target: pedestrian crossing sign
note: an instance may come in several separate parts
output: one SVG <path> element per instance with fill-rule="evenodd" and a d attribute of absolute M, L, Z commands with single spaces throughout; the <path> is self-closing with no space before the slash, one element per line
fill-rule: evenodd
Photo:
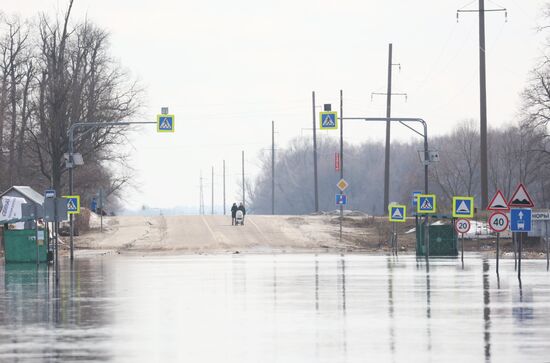
<path fill-rule="evenodd" d="M 452 212 L 452 216 L 456 218 L 474 218 L 474 197 L 456 196 L 452 200 L 452 205 L 453 207 Z"/>
<path fill-rule="evenodd" d="M 430 194 L 421 194 L 417 195 L 417 213 L 420 214 L 435 214 L 436 212 L 436 195 Z"/>
<path fill-rule="evenodd" d="M 174 115 L 160 114 L 158 115 L 157 116 L 157 131 L 160 133 L 175 132 L 175 119 Z"/>
<path fill-rule="evenodd" d="M 80 212 L 80 196 L 76 195 L 77 196 L 64 196 L 62 197 L 67 199 L 67 213 L 70 214 L 79 214 Z"/>
<path fill-rule="evenodd" d="M 330 112 L 320 112 L 320 129 L 338 129 L 337 116 L 337 112 L 332 111 Z"/>
<path fill-rule="evenodd" d="M 389 206 L 389 221 L 392 222 L 406 222 L 406 206 L 404 205 L 399 205 L 395 204 Z"/>

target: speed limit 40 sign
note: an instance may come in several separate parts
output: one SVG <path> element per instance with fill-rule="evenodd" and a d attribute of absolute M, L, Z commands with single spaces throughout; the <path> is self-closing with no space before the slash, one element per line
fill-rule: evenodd
<path fill-rule="evenodd" d="M 463 234 L 467 233 L 470 229 L 470 221 L 466 219 L 457 219 L 455 222 L 455 228 L 457 232 Z"/>
<path fill-rule="evenodd" d="M 507 215 L 501 212 L 495 212 L 490 216 L 489 221 L 489 227 L 495 232 L 499 233 L 505 231 L 508 227 L 509 221 Z"/>

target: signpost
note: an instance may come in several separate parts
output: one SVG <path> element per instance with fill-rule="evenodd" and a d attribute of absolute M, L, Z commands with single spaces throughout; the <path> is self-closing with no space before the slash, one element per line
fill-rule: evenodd
<path fill-rule="evenodd" d="M 389 206 L 389 214 L 388 214 L 390 223 L 391 222 L 402 222 L 400 223 L 406 222 L 406 207 L 407 206 L 403 205 L 394 204 Z"/>
<path fill-rule="evenodd" d="M 343 212 L 344 205 L 348 204 L 347 203 L 347 197 L 343 192 L 349 185 L 342 177 L 337 184 L 337 187 L 340 191 L 340 193 L 336 195 L 336 204 L 340 206 L 340 216 L 339 221 L 340 227 L 339 225 L 340 231 L 339 235 L 340 237 L 340 242 L 342 238 L 342 235 Z"/>
<path fill-rule="evenodd" d="M 158 115 L 157 116 L 157 132 L 162 133 L 174 133 L 175 131 L 175 116 L 173 115 L 164 114 L 160 114 Z"/>
<path fill-rule="evenodd" d="M 521 279 L 521 264 L 522 252 L 523 232 L 527 232 L 531 231 L 532 215 L 532 210 L 525 208 L 512 208 L 510 211 L 510 230 L 513 232 L 520 232 L 519 236 L 518 255 L 518 261 L 517 265 L 518 271 L 518 279 L 522 280 Z"/>
<path fill-rule="evenodd" d="M 429 237 L 429 214 L 435 214 L 437 209 L 436 208 L 436 195 L 432 194 L 417 194 L 417 201 L 416 210 L 417 214 L 422 214 L 426 215 L 425 220 L 424 238 L 424 242 L 426 261 L 427 267 L 428 269 L 429 253 L 430 244 Z"/>
<path fill-rule="evenodd" d="M 533 208 L 534 204 L 531 197 L 527 191 L 526 187 L 521 183 L 517 187 L 514 193 L 509 202 L 508 207 L 513 208 Z"/>
<path fill-rule="evenodd" d="M 336 194 L 336 205 L 340 206 L 341 205 L 346 205 L 347 203 L 347 195 L 343 194 Z"/>
<path fill-rule="evenodd" d="M 423 193 L 420 191 L 413 191 L 412 194 L 412 205 L 414 210 L 416 210 L 417 206 L 417 196 Z"/>
<path fill-rule="evenodd" d="M 69 215 L 72 214 L 79 214 L 80 212 L 80 196 L 76 195 L 74 196 L 63 196 L 63 198 L 66 198 L 67 210 Z"/>
<path fill-rule="evenodd" d="M 474 218 L 474 197 L 457 196 L 452 198 L 452 203 L 453 207 L 452 212 L 452 216 L 456 218 Z"/>
<path fill-rule="evenodd" d="M 544 210 L 540 211 L 537 211 L 532 213 L 532 220 L 535 221 L 543 221 L 545 226 L 545 237 L 546 251 L 547 267 L 547 271 L 549 270 L 550 264 L 550 253 L 549 255 L 550 248 L 548 236 L 548 221 L 550 221 L 550 210 Z"/>
<path fill-rule="evenodd" d="M 489 203 L 487 210 L 489 211 L 498 212 L 491 215 L 489 219 L 489 228 L 496 232 L 497 237 L 496 264 L 496 272 L 498 278 L 499 270 L 499 256 L 500 258 L 499 246 L 500 232 L 504 231 L 508 228 L 509 222 L 508 216 L 504 213 L 509 211 L 508 202 L 501 191 L 497 190 L 495 194 Z M 517 258 L 516 253 L 515 238 L 513 238 L 513 243 L 515 266 L 517 266 Z"/>
<path fill-rule="evenodd" d="M 417 210 L 416 210 L 418 214 L 435 214 L 437 209 L 436 208 L 436 195 L 430 194 L 421 194 L 417 195 Z"/>
<path fill-rule="evenodd" d="M 397 238 L 396 223 L 402 223 L 406 222 L 406 205 L 390 204 L 388 208 L 388 213 L 389 221 L 392 222 L 392 234 L 391 243 L 393 252 L 397 255 L 398 251 L 397 242 Z"/>
<path fill-rule="evenodd" d="M 504 231 L 508 228 L 509 222 L 507 215 L 503 212 L 496 211 L 489 218 L 489 227 L 495 232 L 497 237 L 496 246 L 496 272 L 498 277 L 499 271 L 499 256 L 500 252 L 499 249 L 500 237 L 500 233 Z"/>
<path fill-rule="evenodd" d="M 320 112 L 320 129 L 333 130 L 338 129 L 338 119 L 337 112 L 333 111 L 322 111 L 324 112 Z"/>
<path fill-rule="evenodd" d="M 464 234 L 468 232 L 470 230 L 471 226 L 470 221 L 466 219 L 460 218 L 462 219 L 457 219 L 455 222 L 455 230 L 459 233 L 461 234 L 461 254 L 462 268 L 464 268 Z"/>
<path fill-rule="evenodd" d="M 495 194 L 491 200 L 487 208 L 488 211 L 507 211 L 509 210 L 508 203 L 502 192 L 498 189 Z"/>

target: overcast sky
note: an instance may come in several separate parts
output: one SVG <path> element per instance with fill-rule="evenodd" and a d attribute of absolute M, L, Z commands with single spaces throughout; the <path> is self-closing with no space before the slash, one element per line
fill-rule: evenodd
<path fill-rule="evenodd" d="M 210 206 L 210 166 L 215 166 L 215 203 L 221 204 L 222 159 L 227 161 L 227 203 L 239 198 L 237 186 L 242 149 L 246 152 L 246 175 L 252 178 L 258 171 L 258 153 L 271 147 L 271 120 L 276 122 L 276 143 L 279 148 L 296 136 L 312 134 L 311 91 L 316 90 L 318 103 L 332 103 L 336 108 L 340 89 L 344 90 L 344 112 L 346 116 L 385 116 L 385 97 L 371 98 L 371 92 L 386 92 L 388 43 L 393 43 L 394 63 L 401 63 L 401 71 L 395 68 L 393 92 L 407 92 L 409 99 L 394 97 L 392 114 L 396 116 L 421 117 L 427 120 L 431 135 L 447 132 L 463 119 L 479 119 L 479 96 L 478 19 L 476 14 L 462 14 L 457 24 L 456 9 L 476 9 L 478 1 L 460 0 L 330 0 L 276 0 L 193 1 L 177 0 L 75 0 L 73 22 L 86 17 L 111 32 L 112 55 L 139 80 L 147 90 L 142 115 L 137 121 L 152 121 L 163 105 L 176 115 L 176 134 L 157 134 L 152 126 L 133 136 L 133 165 L 136 169 L 138 191 L 129 191 L 126 200 L 129 207 L 149 206 L 168 208 L 178 205 L 197 206 L 199 199 L 199 176 L 201 169 L 205 178 L 205 205 Z M 488 111 L 489 127 L 497 127 L 515 120 L 520 102 L 520 94 L 532 68 L 542 53 L 544 37 L 535 30 L 544 20 L 540 13 L 545 0 L 499 0 L 499 4 L 486 0 L 486 8 L 507 7 L 508 23 L 502 13 L 488 13 L 486 18 Z M 3 12 L 33 17 L 39 10 L 54 15 L 64 10 L 67 1 L 31 0 L 3 0 Z M 356 144 L 369 139 L 383 140 L 383 128 L 349 121 L 345 127 L 345 140 Z M 408 140 L 414 137 L 406 128 L 393 127 L 395 139 Z M 338 132 L 323 132 L 320 137 L 338 137 Z"/>

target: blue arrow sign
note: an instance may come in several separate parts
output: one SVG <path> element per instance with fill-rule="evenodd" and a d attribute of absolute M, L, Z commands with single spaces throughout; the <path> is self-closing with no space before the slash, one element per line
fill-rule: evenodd
<path fill-rule="evenodd" d="M 336 194 L 336 205 L 346 205 L 347 203 L 347 195 L 343 194 Z"/>
<path fill-rule="evenodd" d="M 510 209 L 510 230 L 513 232 L 527 232 L 531 231 L 532 225 L 532 209 Z"/>

